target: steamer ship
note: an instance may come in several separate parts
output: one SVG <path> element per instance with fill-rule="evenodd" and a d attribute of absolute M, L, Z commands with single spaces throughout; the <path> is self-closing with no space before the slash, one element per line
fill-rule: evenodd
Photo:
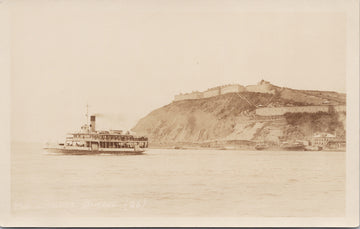
<path fill-rule="evenodd" d="M 141 154 L 145 151 L 148 146 L 148 138 L 144 136 L 137 136 L 133 135 L 128 132 L 124 133 L 120 130 L 96 131 L 95 127 L 96 121 L 96 116 L 92 115 L 90 118 L 90 124 L 86 124 L 81 127 L 81 131 L 68 134 L 64 143 L 60 143 L 51 147 L 49 144 L 44 147 L 45 150 L 52 153 L 71 154 L 77 155 L 96 154 Z"/>

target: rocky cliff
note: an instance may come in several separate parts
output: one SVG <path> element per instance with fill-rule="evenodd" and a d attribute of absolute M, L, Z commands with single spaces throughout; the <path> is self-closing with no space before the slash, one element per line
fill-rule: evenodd
<path fill-rule="evenodd" d="M 277 117 L 263 117 L 255 115 L 255 110 L 259 107 L 273 107 L 296 106 L 319 105 L 329 104 L 336 105 L 344 105 L 346 101 L 346 95 L 334 92 L 316 91 L 305 91 L 273 86 L 274 93 L 245 92 L 231 93 L 209 98 L 190 100 L 176 101 L 153 111 L 139 121 L 132 130 L 139 134 L 148 136 L 151 143 L 158 143 L 174 145 L 178 143 L 191 143 L 204 144 L 216 142 L 224 143 L 235 142 L 242 144 L 247 142 L 262 141 L 277 142 L 281 139 L 288 138 L 305 138 L 315 132 L 319 131 L 344 132 L 344 126 L 345 114 L 318 112 L 315 118 L 310 114 L 307 116 L 299 115 L 304 118 L 295 123 L 293 116 L 285 115 Z M 311 125 L 315 122 L 321 122 L 321 125 Z"/>

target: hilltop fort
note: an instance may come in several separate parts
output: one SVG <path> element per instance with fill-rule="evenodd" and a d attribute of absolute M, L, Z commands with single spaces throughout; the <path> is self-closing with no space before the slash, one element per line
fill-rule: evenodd
<path fill-rule="evenodd" d="M 189 93 L 174 95 L 174 102 L 178 101 L 187 100 L 204 99 L 218 96 L 233 93 L 237 93 L 238 96 L 256 109 L 255 111 L 256 115 L 263 116 L 276 116 L 283 115 L 286 113 L 297 113 L 306 112 L 310 113 L 323 112 L 328 112 L 330 107 L 336 111 L 340 112 L 343 111 L 347 111 L 343 101 L 331 100 L 328 97 L 324 96 L 322 98 L 311 95 L 315 91 L 304 91 L 308 96 L 307 100 L 309 100 L 310 104 L 305 103 L 300 104 L 306 100 L 300 96 L 296 98 L 291 98 L 297 96 L 295 90 L 293 90 L 293 97 L 288 89 L 279 87 L 273 85 L 268 81 L 262 80 L 255 85 L 243 86 L 239 84 L 231 84 L 214 87 L 202 92 L 197 91 Z M 266 104 L 253 104 L 245 97 L 239 94 L 244 92 L 250 92 L 271 94 L 270 99 Z M 283 94 L 283 97 L 298 100 L 302 101 L 296 101 L 292 103 L 282 104 L 271 103 L 276 94 Z M 330 92 L 320 92 L 319 95 L 325 94 Z"/>
<path fill-rule="evenodd" d="M 331 137 L 322 137 L 314 140 L 315 136 L 335 136 L 334 139 L 344 139 L 346 124 L 346 94 L 330 91 L 300 90 L 276 86 L 267 81 L 263 80 L 255 85 L 244 86 L 237 84 L 225 85 L 211 88 L 203 92 L 195 92 L 175 95 L 173 102 L 153 111 L 145 117 L 141 119 L 133 129 L 137 133 L 148 136 L 151 144 L 159 146 L 198 145 L 207 147 L 235 145 L 239 147 L 252 146 L 257 142 L 264 141 L 270 144 L 277 145 L 285 141 L 294 141 L 299 140 L 325 144 Z"/>
<path fill-rule="evenodd" d="M 271 85 L 269 81 L 262 80 L 256 85 L 252 85 L 246 86 L 246 87 L 239 84 L 232 84 L 220 86 L 212 88 L 209 89 L 203 92 L 195 91 L 195 92 L 180 94 L 174 96 L 174 101 L 189 100 L 195 99 L 208 98 L 225 94 L 232 93 L 245 92 L 245 91 L 249 92 L 253 92 L 266 93 L 275 94 L 275 91 L 272 84 Z"/>

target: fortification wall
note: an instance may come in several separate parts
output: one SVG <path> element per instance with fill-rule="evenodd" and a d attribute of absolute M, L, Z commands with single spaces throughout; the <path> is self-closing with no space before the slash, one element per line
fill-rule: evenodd
<path fill-rule="evenodd" d="M 174 97 L 174 101 L 188 100 L 191 99 L 198 99 L 202 98 L 203 94 L 200 92 L 193 92 L 191 93 L 182 94 L 176 95 Z"/>
<path fill-rule="evenodd" d="M 187 96 L 184 94 L 179 94 L 174 96 L 174 101 L 176 101 L 185 100 Z"/>
<path fill-rule="evenodd" d="M 334 106 L 336 112 L 346 112 L 346 106 Z"/>
<path fill-rule="evenodd" d="M 211 89 L 207 91 L 203 92 L 203 98 L 207 98 L 216 96 L 220 95 L 220 88 L 214 88 L 216 89 Z"/>
<path fill-rule="evenodd" d="M 271 89 L 271 85 L 267 84 L 259 84 L 257 85 L 252 85 L 246 86 L 246 91 L 253 92 L 265 93 L 269 93 L 274 94 L 275 92 L 276 91 Z"/>
<path fill-rule="evenodd" d="M 314 113 L 322 111 L 323 112 L 328 112 L 329 110 L 329 106 L 301 106 L 297 107 L 285 107 L 265 108 L 260 108 L 256 109 L 256 115 L 263 116 L 279 116 L 289 112 L 290 113 L 301 113 L 303 112 Z M 335 110 L 337 112 L 346 110 L 346 106 L 334 106 Z"/>
<path fill-rule="evenodd" d="M 272 85 L 268 82 L 263 80 L 256 85 L 250 85 L 245 87 L 241 85 L 237 84 L 226 85 L 213 88 L 206 90 L 208 91 L 202 92 L 196 92 L 183 94 L 175 95 L 174 97 L 174 101 L 186 100 L 193 99 L 207 98 L 217 96 L 221 94 L 234 93 L 242 92 L 247 91 L 251 92 L 270 93 L 274 94 L 275 90 L 272 89 Z"/>
<path fill-rule="evenodd" d="M 220 93 L 222 94 L 233 93 L 241 92 L 245 91 L 245 87 L 244 87 L 240 85 L 229 85 L 221 87 Z"/>

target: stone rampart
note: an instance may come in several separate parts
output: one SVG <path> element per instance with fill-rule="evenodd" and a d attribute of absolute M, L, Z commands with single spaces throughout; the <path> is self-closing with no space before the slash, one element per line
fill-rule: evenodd
<path fill-rule="evenodd" d="M 310 113 L 314 113 L 322 111 L 323 112 L 329 112 L 329 110 L 330 106 L 298 106 L 296 107 L 284 107 L 264 108 L 257 108 L 256 111 L 256 115 L 261 116 L 280 116 L 285 114 L 286 113 L 303 113 L 305 112 Z M 335 111 L 339 112 L 342 111 L 346 111 L 346 106 L 334 106 Z"/>
<path fill-rule="evenodd" d="M 240 85 L 225 85 L 227 86 L 222 86 L 220 90 L 220 93 L 223 94 L 232 93 L 236 93 L 245 91 L 245 87 L 244 87 Z"/>
<path fill-rule="evenodd" d="M 203 93 L 203 98 L 207 98 L 216 96 L 220 95 L 220 88 L 213 88 L 215 89 L 210 89 L 204 92 Z"/>
<path fill-rule="evenodd" d="M 207 98 L 217 96 L 222 94 L 233 93 L 243 92 L 247 90 L 246 89 L 244 86 L 237 84 L 229 84 L 231 85 L 226 85 L 208 89 L 207 91 L 201 92 L 196 91 L 196 92 L 182 94 L 184 93 L 182 93 L 174 96 L 174 101 L 188 100 L 192 99 L 196 99 Z"/>
<path fill-rule="evenodd" d="M 199 99 L 203 98 L 203 93 L 199 92 L 194 92 L 190 93 L 175 95 L 174 97 L 174 101 L 188 100 Z"/>
<path fill-rule="evenodd" d="M 275 92 L 276 91 L 271 88 L 271 85 L 263 84 L 259 85 L 252 85 L 246 86 L 246 91 L 253 92 L 265 93 L 269 93 L 274 94 Z"/>
<path fill-rule="evenodd" d="M 338 112 L 346 112 L 346 106 L 334 106 L 335 111 Z"/>

